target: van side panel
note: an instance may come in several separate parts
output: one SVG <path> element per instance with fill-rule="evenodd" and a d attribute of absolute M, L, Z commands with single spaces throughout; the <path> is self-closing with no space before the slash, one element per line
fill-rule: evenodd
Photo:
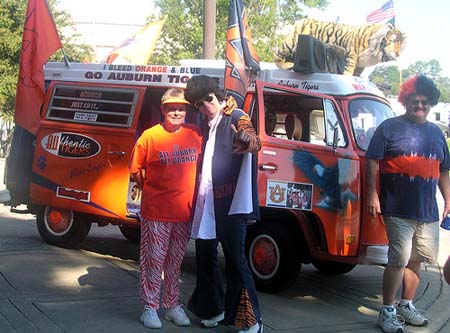
<path fill-rule="evenodd" d="M 359 158 L 350 144 L 347 126 L 337 105 L 332 102 L 332 97 L 291 89 L 264 89 L 257 82 L 259 121 L 259 132 L 262 142 L 262 149 L 258 155 L 258 186 L 260 206 L 277 209 L 286 209 L 296 211 L 303 211 L 316 217 L 323 239 L 319 240 L 322 253 L 316 256 L 324 258 L 333 256 L 354 257 L 358 255 L 360 236 L 361 179 Z M 340 146 L 332 147 L 333 128 L 339 129 Z M 318 244 L 308 244 L 313 253 Z M 283 224 L 282 219 L 270 223 Z M 317 234 L 316 229 L 310 231 Z"/>
<path fill-rule="evenodd" d="M 129 178 L 128 163 L 133 144 L 131 137 L 135 135 L 130 131 L 128 135 L 107 130 L 98 129 L 94 131 L 79 130 L 73 125 L 65 131 L 64 126 L 43 122 L 37 138 L 32 171 L 33 175 L 31 190 L 31 199 L 34 204 L 47 205 L 88 213 L 109 216 L 116 218 L 125 218 L 125 202 L 127 195 Z M 57 141 L 69 140 L 73 138 L 85 141 L 90 139 L 95 140 L 99 145 L 90 152 L 93 156 L 82 158 L 77 158 L 56 156 L 48 151 L 52 140 Z M 126 152 L 121 155 L 110 155 L 111 151 Z M 68 148 L 68 152 L 77 150 Z"/>
<path fill-rule="evenodd" d="M 145 91 L 145 87 L 97 87 L 93 85 L 73 85 L 66 83 L 60 85 L 53 83 L 48 90 L 53 93 L 53 97 L 46 106 L 47 113 L 43 117 L 36 141 L 32 170 L 31 201 L 39 205 L 48 205 L 85 213 L 126 220 L 127 215 L 126 207 L 129 179 L 128 165 L 135 139 L 135 129 Z M 135 99 L 129 103 L 114 100 L 116 96 L 128 94 Z M 119 123 L 117 127 L 102 125 L 108 121 Z M 85 101 L 79 96 L 96 96 L 91 100 Z M 66 117 L 68 121 L 62 121 L 57 117 Z M 122 116 L 131 110 L 133 111 L 127 117 Z M 106 98 L 112 99 L 105 102 Z"/>

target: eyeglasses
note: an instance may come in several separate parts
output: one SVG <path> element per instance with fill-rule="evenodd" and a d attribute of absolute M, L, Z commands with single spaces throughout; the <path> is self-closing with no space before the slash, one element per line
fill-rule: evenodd
<path fill-rule="evenodd" d="M 174 106 L 176 105 L 169 105 L 165 107 L 165 111 L 170 112 L 176 112 L 174 111 L 182 112 L 186 112 L 186 105 L 182 104 L 184 105 Z"/>
<path fill-rule="evenodd" d="M 410 101 L 411 105 L 416 106 L 418 106 L 420 103 L 422 106 L 426 106 L 430 105 L 430 101 L 428 100 L 412 100 Z"/>
<path fill-rule="evenodd" d="M 194 105 L 197 109 L 201 108 L 204 104 L 204 102 L 208 102 L 208 103 L 212 102 L 214 98 L 214 94 L 212 92 L 205 97 L 194 103 Z"/>

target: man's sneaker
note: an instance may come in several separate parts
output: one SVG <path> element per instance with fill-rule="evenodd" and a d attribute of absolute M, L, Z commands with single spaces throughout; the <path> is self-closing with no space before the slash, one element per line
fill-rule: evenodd
<path fill-rule="evenodd" d="M 263 331 L 263 324 L 257 323 L 256 324 L 245 330 L 241 330 L 237 332 L 239 333 L 262 333 Z"/>
<path fill-rule="evenodd" d="M 397 316 L 396 311 L 394 308 L 382 308 L 379 313 L 379 317 L 378 326 L 380 326 L 385 333 L 403 333 L 404 331 L 402 324 L 405 322 L 401 316 Z"/>
<path fill-rule="evenodd" d="M 162 324 L 159 318 L 156 310 L 148 307 L 145 307 L 140 319 L 144 326 L 149 328 L 156 329 L 162 328 Z"/>
<path fill-rule="evenodd" d="M 222 321 L 224 318 L 224 312 L 223 312 L 218 315 L 208 319 L 205 319 L 201 320 L 201 325 L 207 328 L 209 328 L 216 327 L 220 321 Z"/>
<path fill-rule="evenodd" d="M 180 304 L 178 306 L 174 308 L 167 311 L 164 316 L 165 319 L 172 322 L 176 325 L 181 326 L 187 326 L 191 325 L 191 322 L 182 308 Z"/>
<path fill-rule="evenodd" d="M 404 306 L 397 305 L 397 313 L 402 316 L 405 320 L 405 322 L 411 325 L 416 326 L 426 326 L 429 322 L 429 320 L 424 316 L 424 312 L 415 308 L 415 307 L 412 303 L 408 303 L 408 305 Z"/>

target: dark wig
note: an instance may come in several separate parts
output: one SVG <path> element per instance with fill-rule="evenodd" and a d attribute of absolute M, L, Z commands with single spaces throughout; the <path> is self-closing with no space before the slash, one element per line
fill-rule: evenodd
<path fill-rule="evenodd" d="M 198 101 L 205 97 L 210 93 L 214 93 L 219 101 L 219 102 L 223 102 L 223 92 L 219 88 L 218 79 L 214 78 L 204 75 L 197 75 L 199 76 L 194 76 L 190 79 L 187 82 L 185 93 L 186 100 L 193 104 Z"/>
<path fill-rule="evenodd" d="M 432 80 L 425 76 L 420 74 L 421 75 L 416 75 L 410 78 L 402 84 L 398 98 L 398 101 L 405 106 L 406 106 L 408 98 L 412 94 L 418 94 L 426 96 L 429 100 L 431 105 L 434 106 L 438 103 L 438 100 L 440 96 L 440 92 L 437 88 Z"/>

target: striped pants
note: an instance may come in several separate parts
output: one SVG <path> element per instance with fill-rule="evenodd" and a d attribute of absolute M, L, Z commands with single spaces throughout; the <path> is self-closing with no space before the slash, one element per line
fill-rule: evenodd
<path fill-rule="evenodd" d="M 160 305 L 159 301 L 162 279 L 162 274 L 164 271 L 164 284 L 161 303 L 161 307 L 166 308 L 173 308 L 179 305 L 180 288 L 179 281 L 182 260 L 183 260 L 190 235 L 191 224 L 186 222 L 169 222 L 151 221 L 143 219 L 141 223 L 140 266 L 140 293 L 142 304 L 154 309 L 158 309 Z"/>

